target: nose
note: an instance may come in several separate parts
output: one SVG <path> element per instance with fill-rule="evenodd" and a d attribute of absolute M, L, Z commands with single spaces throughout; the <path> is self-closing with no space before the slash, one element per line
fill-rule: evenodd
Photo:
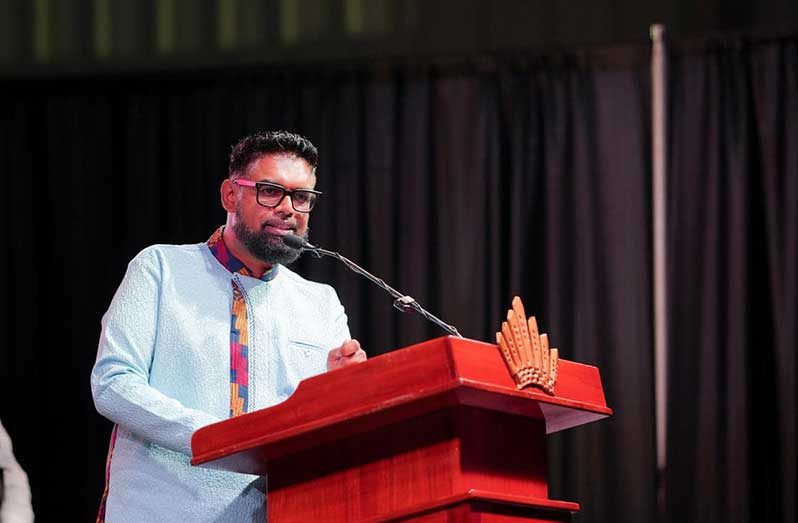
<path fill-rule="evenodd" d="M 291 198 L 288 194 L 285 194 L 283 198 L 275 208 L 275 212 L 278 212 L 282 214 L 291 215 L 294 211 Z"/>

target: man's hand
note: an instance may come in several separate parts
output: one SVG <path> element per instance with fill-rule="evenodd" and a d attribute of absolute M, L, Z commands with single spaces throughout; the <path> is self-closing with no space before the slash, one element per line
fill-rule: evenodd
<path fill-rule="evenodd" d="M 327 370 L 329 371 L 344 367 L 353 364 L 362 362 L 367 359 L 366 353 L 361 349 L 359 341 L 353 339 L 346 341 L 339 347 L 329 351 L 327 359 Z"/>

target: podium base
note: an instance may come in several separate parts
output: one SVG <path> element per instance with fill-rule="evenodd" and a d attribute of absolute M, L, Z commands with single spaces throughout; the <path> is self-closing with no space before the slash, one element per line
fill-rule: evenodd
<path fill-rule="evenodd" d="M 571 522 L 575 513 L 579 511 L 579 504 L 547 499 L 518 497 L 480 491 L 472 491 L 461 495 L 454 496 L 379 517 L 363 520 L 368 523 L 386 522 L 429 523 L 500 523 L 521 522 L 532 523 L 555 522 Z"/>

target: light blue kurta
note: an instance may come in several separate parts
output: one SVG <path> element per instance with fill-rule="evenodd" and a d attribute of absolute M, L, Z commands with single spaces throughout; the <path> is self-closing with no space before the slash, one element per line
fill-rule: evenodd
<path fill-rule="evenodd" d="M 145 249 L 134 258 L 103 320 L 96 364 L 90 377 L 96 410 L 120 427 L 111 463 L 106 522 L 233 522 L 264 521 L 265 481 L 255 476 L 217 471 L 190 466 L 190 437 L 201 426 L 228 418 L 230 405 L 230 338 L 232 293 L 231 278 L 237 278 L 245 290 L 249 321 L 249 411 L 276 405 L 292 394 L 301 379 L 326 371 L 326 353 L 350 337 L 345 313 L 333 288 L 306 280 L 281 265 L 264 281 L 228 272 L 203 243 L 191 245 L 157 245 Z"/>

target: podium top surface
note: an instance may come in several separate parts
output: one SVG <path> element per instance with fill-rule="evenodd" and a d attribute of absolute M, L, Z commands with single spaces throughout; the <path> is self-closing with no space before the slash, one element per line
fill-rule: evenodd
<path fill-rule="evenodd" d="M 554 396 L 534 388 L 517 390 L 496 345 L 449 336 L 431 340 L 375 357 L 366 362 L 322 374 L 302 381 L 292 396 L 280 404 L 206 426 L 196 431 L 192 438 L 192 464 L 243 472 L 256 472 L 247 465 L 255 452 L 259 461 L 272 459 L 361 431 L 405 420 L 448 406 L 469 405 L 544 420 L 548 434 L 608 417 L 613 412 L 606 404 L 598 368 L 564 360 L 559 360 L 559 374 Z"/>

